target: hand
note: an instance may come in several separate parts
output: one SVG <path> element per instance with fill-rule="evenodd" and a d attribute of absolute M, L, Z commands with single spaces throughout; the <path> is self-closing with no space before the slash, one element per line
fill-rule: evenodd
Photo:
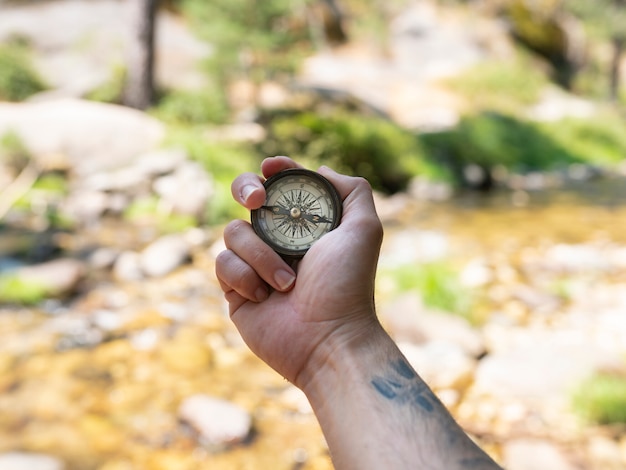
<path fill-rule="evenodd" d="M 330 352 L 329 344 L 347 342 L 377 324 L 373 302 L 375 273 L 382 236 L 382 226 L 376 214 L 370 186 L 364 179 L 341 175 L 323 166 L 318 171 L 336 187 L 343 201 L 343 216 L 340 226 L 316 242 L 294 269 L 257 236 L 249 223 L 240 220 L 231 222 L 225 229 L 224 238 L 227 249 L 219 255 L 216 261 L 216 273 L 229 305 L 231 318 L 251 350 L 291 382 L 299 386 L 298 379 L 307 368 L 325 359 L 321 356 Z M 261 208 L 265 200 L 265 189 L 259 176 L 248 173 L 239 176 L 232 184 L 233 197 L 247 209 Z M 265 179 L 284 169 L 300 166 L 287 157 L 273 157 L 263 161 L 261 169 Z"/>

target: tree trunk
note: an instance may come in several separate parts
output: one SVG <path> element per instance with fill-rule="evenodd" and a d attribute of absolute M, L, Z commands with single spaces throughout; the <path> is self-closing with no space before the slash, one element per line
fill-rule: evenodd
<path fill-rule="evenodd" d="M 154 45 L 156 14 L 159 0 L 129 0 L 129 21 L 130 29 L 127 59 L 127 73 L 124 91 L 123 101 L 125 105 L 138 109 L 146 109 L 151 105 L 154 97 Z"/>
<path fill-rule="evenodd" d="M 348 36 L 345 30 L 344 23 L 344 15 L 339 6 L 336 0 L 323 0 L 322 5 L 324 6 L 323 11 L 324 25 L 325 35 L 330 44 L 336 45 L 345 44 L 348 40 Z"/>
<path fill-rule="evenodd" d="M 613 44 L 613 54 L 611 62 L 610 75 L 609 94 L 611 101 L 616 102 L 619 100 L 620 91 L 621 71 L 620 72 L 622 57 L 626 43 L 626 39 L 622 38 L 613 38 L 612 42 Z"/>

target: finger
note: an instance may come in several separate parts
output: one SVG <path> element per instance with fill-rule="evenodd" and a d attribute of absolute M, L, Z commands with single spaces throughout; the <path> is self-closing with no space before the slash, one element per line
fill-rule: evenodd
<path fill-rule="evenodd" d="M 226 247 L 234 252 L 254 270 L 258 276 L 270 285 L 275 289 L 282 292 L 288 291 L 294 284 L 296 276 L 292 268 L 275 252 L 264 242 L 257 235 L 252 228 L 250 224 L 241 220 L 237 220 L 230 223 L 226 228 L 224 232 L 224 238 Z"/>
<path fill-rule="evenodd" d="M 368 230 L 374 238 L 382 238 L 382 225 L 376 211 L 371 185 L 366 179 L 359 177 L 353 177 L 340 174 L 327 167 L 323 166 L 317 171 L 327 178 L 338 191 L 343 202 L 343 214 L 341 224 L 345 228 L 359 231 Z"/>
<path fill-rule="evenodd" d="M 225 250 L 219 254 L 216 260 L 216 274 L 222 289 L 225 293 L 227 300 L 234 298 L 232 292 L 236 292 L 242 298 L 255 302 L 261 302 L 267 298 L 269 294 L 267 286 L 252 268 L 236 254 L 230 250 Z"/>
<path fill-rule="evenodd" d="M 267 158 L 262 162 L 261 167 L 261 171 L 265 178 L 268 178 L 274 174 L 289 168 L 303 168 L 302 166 L 294 161 L 290 158 L 285 156 L 276 156 Z"/>
<path fill-rule="evenodd" d="M 238 176 L 233 182 L 231 186 L 231 193 L 236 201 L 248 209 L 256 209 L 263 205 L 265 198 L 265 189 L 264 189 L 261 177 L 253 173 L 245 173 Z"/>
<path fill-rule="evenodd" d="M 229 313 L 231 316 L 243 305 L 249 301 L 249 300 L 245 298 L 240 295 L 235 291 L 225 292 L 224 296 L 229 305 Z"/>

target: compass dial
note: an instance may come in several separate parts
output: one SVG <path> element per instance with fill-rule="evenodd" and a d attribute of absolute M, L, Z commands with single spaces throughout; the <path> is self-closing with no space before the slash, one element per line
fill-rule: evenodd
<path fill-rule="evenodd" d="M 295 258 L 302 257 L 312 245 L 324 235 L 338 226 L 341 218 L 342 204 L 340 196 L 328 180 L 316 172 L 302 169 L 289 169 L 278 173 L 267 179 L 264 184 L 266 191 L 266 201 L 262 207 L 251 212 L 252 225 L 257 234 L 278 253 L 284 256 Z"/>

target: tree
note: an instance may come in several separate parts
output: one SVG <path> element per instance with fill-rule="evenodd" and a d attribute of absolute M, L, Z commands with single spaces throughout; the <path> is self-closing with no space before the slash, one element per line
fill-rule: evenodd
<path fill-rule="evenodd" d="M 600 38 L 610 42 L 612 47 L 612 57 L 610 61 L 608 73 L 609 83 L 609 96 L 612 101 L 618 101 L 620 92 L 621 72 L 621 63 L 626 47 L 626 0 L 564 0 L 565 8 L 582 20 L 592 33 Z"/>
<path fill-rule="evenodd" d="M 123 94 L 123 101 L 125 105 L 139 109 L 146 109 L 151 105 L 154 97 L 154 46 L 156 15 L 159 0 L 129 0 L 129 15 L 130 33 L 127 60 L 127 73 L 125 86 Z"/>

